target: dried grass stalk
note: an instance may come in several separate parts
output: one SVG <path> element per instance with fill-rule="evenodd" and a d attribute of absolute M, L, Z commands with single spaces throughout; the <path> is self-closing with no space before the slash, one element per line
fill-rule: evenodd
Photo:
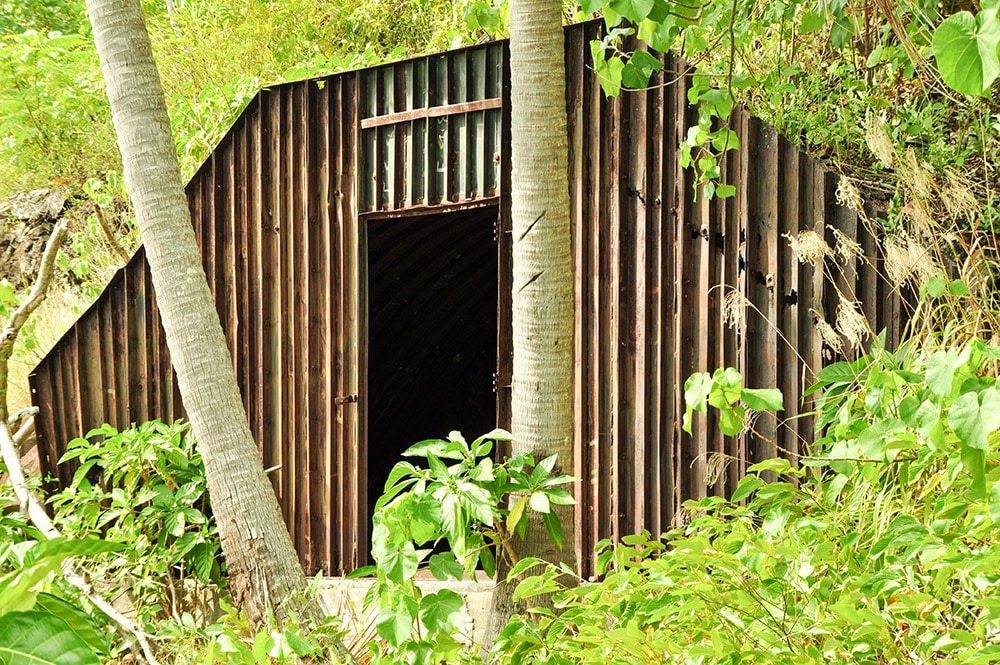
<path fill-rule="evenodd" d="M 872 123 L 867 130 L 865 136 L 867 145 L 883 165 L 887 167 L 892 168 L 896 160 L 896 152 L 890 137 L 882 124 L 878 123 Z"/>
<path fill-rule="evenodd" d="M 727 323 L 730 328 L 740 328 L 746 323 L 746 309 L 750 302 L 741 292 L 733 287 L 725 296 L 722 303 L 722 311 L 723 321 Z"/>
<path fill-rule="evenodd" d="M 872 335 L 868 322 L 860 308 L 860 303 L 846 300 L 842 295 L 837 310 L 836 330 L 855 348 L 861 348 L 864 341 Z"/>
<path fill-rule="evenodd" d="M 834 329 L 816 309 L 810 310 L 814 317 L 814 323 L 823 342 L 832 349 L 835 353 L 842 354 L 844 348 L 843 341 Z"/>
<path fill-rule="evenodd" d="M 832 253 L 830 248 L 819 234 L 814 231 L 808 230 L 799 233 L 797 237 L 787 233 L 783 235 L 789 242 L 790 248 L 800 262 L 821 268 L 824 258 Z"/>
<path fill-rule="evenodd" d="M 841 176 L 838 182 L 838 186 L 835 194 L 837 203 L 850 208 L 863 215 L 864 211 L 863 202 L 859 192 L 850 179 L 845 176 Z"/>
<path fill-rule="evenodd" d="M 858 259 L 863 259 L 865 255 L 864 251 L 860 244 L 840 231 L 840 229 L 832 228 L 835 240 L 834 252 L 845 263 Z"/>

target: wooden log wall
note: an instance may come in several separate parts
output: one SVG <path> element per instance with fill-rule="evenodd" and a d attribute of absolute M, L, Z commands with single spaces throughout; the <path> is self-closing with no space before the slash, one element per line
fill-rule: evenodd
<path fill-rule="evenodd" d="M 898 295 L 870 264 L 880 264 L 875 239 L 853 211 L 835 204 L 836 179 L 767 126 L 738 110 L 731 124 L 743 147 L 723 160 L 724 179 L 738 189 L 735 198 L 706 200 L 695 195 L 691 173 L 680 168 L 676 146 L 692 121 L 681 63 L 669 57 L 648 90 L 606 100 L 590 67 L 589 42 L 600 34 L 599 22 L 566 28 L 573 248 L 576 280 L 576 459 L 562 462 L 580 478 L 575 537 L 583 574 L 593 574 L 595 542 L 646 529 L 656 534 L 681 518 L 684 499 L 730 492 L 747 465 L 776 453 L 796 454 L 813 427 L 798 399 L 820 365 L 836 357 L 817 334 L 816 315 L 833 323 L 841 292 L 860 303 L 875 330 L 888 329 L 890 343 L 897 339 L 904 318 Z M 254 433 L 305 569 L 340 575 L 367 561 L 366 367 L 362 366 L 369 326 L 364 301 L 364 212 L 374 209 L 405 217 L 407 209 L 472 201 L 499 193 L 498 420 L 507 422 L 511 336 L 509 310 L 509 58 L 493 45 L 388 67 L 281 86 L 260 92 L 187 187 L 192 216 Z M 55 465 L 68 441 L 107 421 L 120 428 L 155 417 L 170 421 L 183 415 L 141 249 L 32 374 L 42 469 L 66 484 L 72 470 Z M 723 437 L 713 417 L 695 416 L 693 436 L 681 432 L 684 381 L 692 372 L 736 366 L 750 387 L 779 387 L 785 392 L 785 412 L 756 422 L 765 437 Z M 784 236 L 812 229 L 834 245 L 834 229 L 858 241 L 869 261 L 826 258 L 833 282 L 795 259 Z M 468 158 L 453 160 L 439 182 L 434 145 L 417 140 L 434 109 L 460 132 L 444 142 L 451 149 L 473 140 Z M 481 92 L 460 99 L 433 93 L 426 72 L 440 72 Z M 748 302 L 735 326 L 723 319 L 723 301 L 734 291 Z M 461 62 L 481 64 L 485 78 L 460 76 Z M 503 70 L 502 99 L 496 99 L 495 68 Z M 712 455 L 718 452 L 731 462 L 721 473 Z M 488 166 L 499 143 L 499 172 Z"/>

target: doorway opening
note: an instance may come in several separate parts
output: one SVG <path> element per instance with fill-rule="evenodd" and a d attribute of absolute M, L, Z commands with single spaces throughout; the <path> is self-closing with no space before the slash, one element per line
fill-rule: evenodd
<path fill-rule="evenodd" d="M 406 449 L 422 439 L 445 438 L 451 430 L 458 430 L 470 441 L 496 427 L 497 403 L 493 382 L 497 366 L 498 312 L 498 252 L 494 229 L 499 210 L 495 204 L 477 208 L 394 219 L 369 219 L 365 225 L 367 252 L 367 458 L 368 525 L 389 473 Z"/>

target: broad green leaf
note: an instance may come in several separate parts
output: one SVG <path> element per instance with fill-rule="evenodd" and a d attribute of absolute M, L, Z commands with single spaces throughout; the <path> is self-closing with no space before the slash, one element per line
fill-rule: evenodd
<path fill-rule="evenodd" d="M 462 578 L 464 570 L 462 566 L 457 560 L 452 552 L 448 551 L 432 555 L 427 563 L 430 571 L 438 580 L 445 581 Z"/>
<path fill-rule="evenodd" d="M 0 618 L 0 661 L 6 665 L 100 665 L 100 659 L 80 636 L 61 618 L 45 612 L 32 611 L 30 612 L 10 612 Z"/>
<path fill-rule="evenodd" d="M 416 573 L 420 559 L 411 541 L 406 541 L 396 548 L 388 548 L 382 552 L 381 558 L 377 560 L 378 566 L 388 579 L 399 584 L 411 579 Z"/>
<path fill-rule="evenodd" d="M 948 288 L 950 295 L 957 296 L 965 296 L 970 294 L 968 287 L 964 281 L 960 279 L 955 279 L 949 283 Z"/>
<path fill-rule="evenodd" d="M 932 298 L 940 298 L 944 295 L 946 288 L 946 278 L 942 275 L 936 275 L 928 280 L 921 288 Z"/>
<path fill-rule="evenodd" d="M 611 0 L 607 3 L 613 11 L 635 23 L 639 23 L 651 13 L 655 4 L 654 0 Z"/>
<path fill-rule="evenodd" d="M 413 626 L 413 619 L 404 604 L 400 603 L 393 607 L 383 607 L 376 618 L 376 629 L 380 637 L 393 646 L 398 647 L 410 636 Z"/>
<path fill-rule="evenodd" d="M 684 387 L 684 396 L 686 405 L 691 409 L 702 412 L 706 412 L 706 401 L 708 396 L 711 391 L 713 383 L 712 377 L 707 373 L 698 372 L 691 375 L 686 381 Z"/>
<path fill-rule="evenodd" d="M 990 87 L 1000 73 L 1000 61 L 997 54 L 997 47 L 1000 42 L 1000 23 L 997 19 L 996 9 L 987 9 L 974 16 L 968 11 L 957 12 L 943 21 L 935 31 L 933 38 L 933 48 L 939 71 L 947 84 L 959 92 L 970 95 L 983 95 Z"/>
<path fill-rule="evenodd" d="M 825 12 L 809 10 L 802 13 L 800 18 L 799 27 L 799 33 L 804 34 L 818 31 L 825 26 L 826 20 Z"/>
<path fill-rule="evenodd" d="M 988 438 L 990 434 L 1000 427 L 1000 392 L 995 388 L 990 388 L 977 393 L 965 393 L 956 398 L 949 411 L 948 418 L 949 423 L 962 442 L 969 446 L 978 450 L 989 451 Z"/>
<path fill-rule="evenodd" d="M 622 85 L 622 73 L 624 69 L 624 63 L 620 57 L 614 56 L 608 59 L 605 52 L 603 43 L 599 40 L 595 40 L 590 43 L 595 72 L 604 93 L 609 97 L 616 97 L 620 94 Z"/>
<path fill-rule="evenodd" d="M 635 50 L 622 70 L 622 84 L 626 87 L 632 89 L 642 89 L 648 86 L 650 78 L 654 72 L 663 69 L 663 63 L 646 51 Z"/>
<path fill-rule="evenodd" d="M 741 398 L 745 405 L 755 411 L 779 411 L 783 410 L 783 397 L 782 392 L 778 389 L 752 389 L 744 388 L 741 392 Z"/>
<path fill-rule="evenodd" d="M 934 353 L 928 361 L 926 376 L 927 385 L 934 393 L 946 397 L 952 395 L 955 372 L 963 362 L 958 351 L 954 349 L 948 349 Z"/>
<path fill-rule="evenodd" d="M 96 653 L 104 655 L 110 655 L 107 641 L 104 635 L 94 623 L 93 619 L 81 609 L 61 598 L 47 593 L 39 593 L 36 599 L 36 609 L 60 618 Z"/>
<path fill-rule="evenodd" d="M 736 408 L 726 405 L 720 408 L 719 426 L 721 431 L 728 436 L 736 436 L 743 430 L 743 416 L 745 415 L 742 407 L 738 406 Z"/>
<path fill-rule="evenodd" d="M 462 597 L 457 593 L 449 589 L 442 589 L 436 593 L 425 596 L 420 600 L 419 618 L 429 630 L 447 634 L 453 633 L 455 628 L 454 623 L 456 615 L 461 611 L 463 604 Z"/>
<path fill-rule="evenodd" d="M 529 498 L 529 506 L 534 510 L 540 513 L 546 514 L 551 511 L 549 500 L 545 493 L 540 491 L 536 491 L 531 494 Z"/>
<path fill-rule="evenodd" d="M 963 443 L 961 447 L 961 456 L 962 464 L 965 468 L 972 476 L 972 488 L 977 498 L 984 496 L 986 491 L 985 474 L 986 452 Z"/>

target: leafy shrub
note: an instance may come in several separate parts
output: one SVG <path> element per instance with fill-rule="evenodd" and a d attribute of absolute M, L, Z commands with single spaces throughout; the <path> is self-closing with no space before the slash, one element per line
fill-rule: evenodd
<path fill-rule="evenodd" d="M 180 422 L 170 425 L 152 421 L 122 432 L 106 425 L 70 442 L 66 453 L 60 461 L 78 460 L 80 464 L 69 487 L 51 498 L 57 522 L 66 536 L 100 535 L 127 545 L 125 550 L 92 571 L 93 577 L 126 582 L 142 616 L 147 619 L 164 611 L 177 615 L 183 610 L 175 596 L 186 577 L 204 584 L 221 582 L 220 548 L 216 530 L 207 515 L 209 508 L 204 468 L 188 426 Z"/>
<path fill-rule="evenodd" d="M 495 570 L 495 548 L 517 561 L 512 541 L 516 533 L 523 538 L 528 524 L 527 508 L 541 515 L 550 536 L 561 549 L 563 534 L 553 507 L 575 503 L 566 488 L 572 477 L 553 475 L 555 456 L 536 462 L 530 455 L 522 454 L 498 463 L 491 458 L 494 442 L 511 440 L 508 432 L 496 430 L 469 443 L 456 431 L 446 440 L 425 440 L 404 451 L 404 456 L 425 458 L 429 467 L 423 469 L 405 461 L 397 463 L 388 477 L 383 496 L 378 500 L 373 521 L 372 552 L 376 565 L 356 571 L 355 576 L 374 573 L 377 577 L 366 599 L 366 606 L 377 604 L 380 610 L 375 626 L 385 645 L 371 644 L 372 662 L 399 663 L 457 662 L 477 656 L 466 652 L 457 636 L 455 621 L 464 601 L 456 592 L 446 589 L 425 596 L 414 581 L 420 567 L 428 569 L 439 581 L 458 580 L 468 576 L 474 579 L 477 564 L 491 577 Z M 434 551 L 444 541 L 451 550 Z"/>
<path fill-rule="evenodd" d="M 559 580 L 564 571 L 550 567 L 518 585 L 517 598 L 555 589 L 555 611 L 541 608 L 511 621 L 492 652 L 499 662 L 580 663 L 819 663 L 845 661 L 870 664 L 897 662 L 984 663 L 1000 661 L 1000 602 L 994 593 L 1000 578 L 1000 394 L 996 379 L 1000 350 L 975 339 L 959 347 L 922 350 L 910 344 L 892 353 L 877 343 L 869 354 L 856 361 L 836 363 L 817 374 L 819 441 L 799 466 L 780 458 L 752 466 L 730 501 L 715 496 L 686 504 L 695 519 L 657 538 L 627 535 L 617 547 L 606 541 L 599 548 L 600 583 L 568 587 Z M 776 474 L 777 482 L 765 482 L 764 472 Z"/>

